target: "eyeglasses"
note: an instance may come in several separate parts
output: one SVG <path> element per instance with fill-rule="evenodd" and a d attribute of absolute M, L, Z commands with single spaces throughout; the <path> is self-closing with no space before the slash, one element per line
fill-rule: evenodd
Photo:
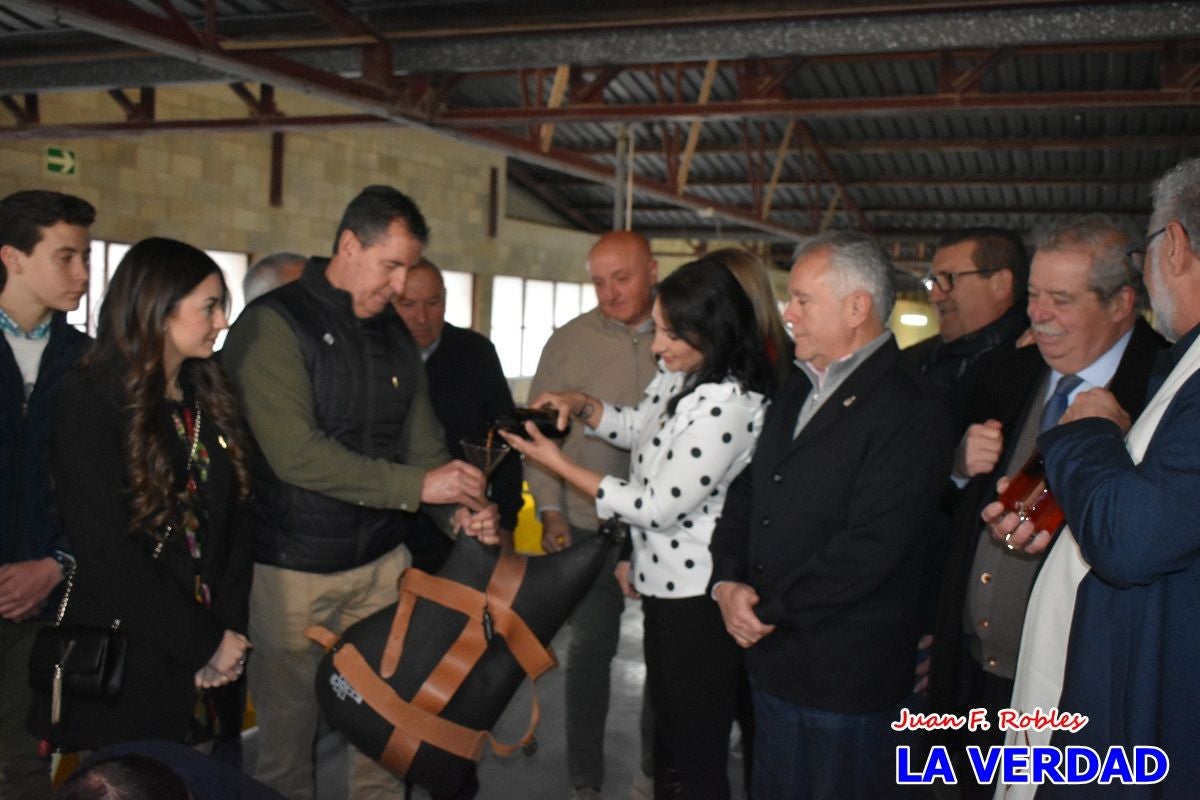
<path fill-rule="evenodd" d="M 949 293 L 953 290 L 956 280 L 962 276 L 977 275 L 986 275 L 991 274 L 991 271 L 985 270 L 973 270 L 971 271 L 951 272 L 947 271 L 937 272 L 931 272 L 921 281 L 927 290 L 931 292 L 935 285 L 944 293 Z"/>
<path fill-rule="evenodd" d="M 1152 242 L 1156 237 L 1162 234 L 1167 230 L 1165 226 L 1129 246 L 1125 251 L 1126 260 L 1128 265 L 1134 272 L 1139 274 L 1143 273 L 1145 261 L 1145 257 Z"/>

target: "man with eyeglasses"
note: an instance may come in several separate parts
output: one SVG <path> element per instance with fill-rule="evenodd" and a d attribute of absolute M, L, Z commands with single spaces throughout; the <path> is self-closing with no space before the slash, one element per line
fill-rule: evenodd
<path fill-rule="evenodd" d="M 1028 267 L 1028 256 L 1020 237 L 1013 231 L 995 228 L 971 228 L 949 234 L 938 245 L 925 284 L 939 320 L 940 333 L 906 349 L 903 354 L 945 393 L 952 408 L 959 411 L 967 393 L 963 378 L 969 367 L 990 351 L 1010 348 L 1028 325 L 1023 306 Z"/>
<path fill-rule="evenodd" d="M 1088 726 L 1067 738 L 1054 733 L 1052 745 L 1083 745 L 1105 753 L 1110 746 L 1158 745 L 1171 760 L 1168 775 L 1151 789 L 1118 784 L 1106 788 L 1104 797 L 1193 798 L 1200 783 L 1200 693 L 1195 675 L 1200 652 L 1200 446 L 1200 237 L 1200 158 L 1174 167 L 1156 183 L 1148 237 L 1130 248 L 1131 268 L 1143 267 L 1156 327 L 1176 343 L 1160 357 L 1150 383 L 1145 411 L 1132 423 L 1115 394 L 1096 388 L 1077 397 L 1056 428 L 1038 437 L 1048 477 L 1069 524 L 1049 554 L 1031 595 L 1013 705 L 1023 709 L 1054 706 L 1088 715 Z M 993 536 L 1011 534 L 1010 543 L 1033 550 L 1046 547 L 1049 537 L 993 505 L 984 510 Z M 1061 796 L 1061 788 L 1044 784 L 1037 798 Z"/>
<path fill-rule="evenodd" d="M 1028 256 L 1020 235 L 1010 230 L 978 226 L 946 234 L 938 246 L 924 282 L 939 320 L 940 333 L 905 349 L 902 354 L 926 376 L 942 394 L 955 417 L 955 437 L 960 436 L 967 425 L 965 406 L 973 376 L 968 377 L 968 369 L 990 352 L 1011 350 L 1029 324 L 1023 308 L 1028 270 Z M 929 549 L 921 579 L 926 602 L 914 692 L 908 703 L 916 710 L 920 708 L 927 690 L 931 637 L 941 569 L 952 527 L 952 512 L 958 496 L 958 488 L 947 482 L 932 524 Z"/>
<path fill-rule="evenodd" d="M 956 452 L 955 476 L 967 480 L 956 509 L 950 548 L 945 562 L 931 677 L 931 706 L 941 713 L 959 713 L 972 708 L 987 708 L 994 723 L 996 710 L 1009 707 L 1029 593 L 1042 558 L 1004 541 L 994 541 L 979 515 L 982 507 L 995 498 L 997 476 L 1015 474 L 1034 452 L 1037 434 L 1056 425 L 1069 400 L 1092 387 L 1108 387 L 1134 416 L 1140 411 L 1154 358 L 1165 343 L 1138 314 L 1144 297 L 1140 277 L 1125 265 L 1128 235 L 1105 216 L 1091 215 L 1051 227 L 1040 235 L 1029 276 L 1027 309 L 1036 345 L 990 356 L 979 364 L 980 380 L 967 405 L 971 422 Z M 960 744 L 999 745 L 1004 733 L 994 724 L 990 731 L 963 735 Z M 964 799 L 991 797 L 992 787 L 964 780 L 961 790 Z"/>

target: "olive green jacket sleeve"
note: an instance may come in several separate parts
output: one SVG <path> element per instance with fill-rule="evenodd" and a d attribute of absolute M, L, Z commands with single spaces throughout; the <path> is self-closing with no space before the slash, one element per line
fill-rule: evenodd
<path fill-rule="evenodd" d="M 246 420 L 268 463 L 281 480 L 346 502 L 369 507 L 417 511 L 426 470 L 450 460 L 429 400 L 423 369 L 412 377 L 420 382 L 405 427 L 404 442 L 397 442 L 397 454 L 404 453 L 405 464 L 355 453 L 324 433 L 316 422 L 310 379 L 298 341 L 287 323 L 271 308 L 259 305 L 246 309 L 230 331 L 220 357 L 236 388 Z M 445 528 L 452 509 L 440 505 L 427 508 Z"/>

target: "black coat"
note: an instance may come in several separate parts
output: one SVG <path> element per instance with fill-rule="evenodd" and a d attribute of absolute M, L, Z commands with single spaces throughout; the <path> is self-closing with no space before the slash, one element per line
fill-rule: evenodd
<path fill-rule="evenodd" d="M 430 398 L 434 413 L 443 429 L 447 450 L 453 458 L 467 460 L 461 443 L 462 439 L 484 439 L 490 426 L 501 417 L 511 415 L 514 405 L 499 359 L 491 342 L 479 333 L 446 323 L 438 347 L 425 363 Z M 409 531 L 406 543 L 411 553 L 414 566 L 431 573 L 437 572 L 450 554 L 452 541 L 427 513 L 405 513 Z M 519 453 L 509 453 L 495 469 L 490 479 L 491 498 L 499 507 L 501 528 L 514 531 L 522 501 L 522 467 Z"/>
<path fill-rule="evenodd" d="M 514 403 L 494 346 L 486 337 L 474 331 L 460 328 L 447 323 L 443 329 L 439 346 L 425 363 L 431 401 L 436 415 L 444 430 L 447 449 L 454 458 L 465 459 L 461 439 L 483 439 L 491 425 L 500 417 L 511 415 Z M 522 504 L 521 490 L 522 472 L 520 454 L 510 452 L 491 475 L 491 499 L 499 506 L 501 527 L 512 531 Z"/>
<path fill-rule="evenodd" d="M 888 711 L 911 691 L 918 632 L 921 566 L 933 512 L 950 470 L 953 436 L 949 410 L 937 399 L 932 387 L 900 354 L 892 339 L 863 362 L 827 400 L 794 441 L 791 434 L 811 384 L 804 372 L 796 372 L 773 397 L 751 466 L 733 484 L 713 537 L 714 579 L 747 582 L 759 593 L 758 617 L 779 627 L 746 651 L 747 669 L 756 687 L 803 706 L 848 713 Z"/>
<path fill-rule="evenodd" d="M 107 370 L 75 370 L 61 386 L 51 446 L 51 466 L 67 535 L 79 565 L 65 623 L 108 627 L 117 618 L 128 639 L 125 673 L 121 693 L 112 699 L 69 699 L 66 709 L 66 747 L 94 749 L 116 742 L 138 739 L 185 741 L 195 702 L 194 674 L 213 656 L 226 629 L 246 631 L 247 604 L 252 570 L 252 540 L 236 497 L 236 484 L 221 432 L 207 414 L 203 420 L 200 439 L 208 451 L 208 526 L 203 568 L 213 595 L 212 607 L 207 609 L 195 600 L 188 576 L 179 574 L 180 557 L 190 567 L 185 549 L 152 561 L 147 537 L 130 536 L 126 444 L 128 424 L 116 375 Z M 175 455 L 180 474 L 187 457 L 182 442 Z M 172 539 L 166 549 L 187 547 L 181 535 Z M 172 425 L 164 403 L 160 422 Z"/>
<path fill-rule="evenodd" d="M 0 564 L 42 559 L 55 549 L 66 550 L 67 546 L 60 521 L 54 509 L 49 474 L 49 441 L 54 403 L 62 380 L 90 343 L 90 339 L 67 322 L 65 313 L 57 312 L 52 317 L 49 341 L 42 356 L 34 389 L 28 400 L 24 394 L 24 381 L 11 349 L 4 337 L 0 335 Z"/>
<path fill-rule="evenodd" d="M 965 701 L 965 670 L 971 657 L 963 645 L 962 616 L 967 594 L 967 581 L 979 539 L 981 509 L 995 498 L 995 484 L 999 477 L 995 472 L 975 476 L 960 492 L 953 514 L 952 534 L 943 568 L 931 668 L 930 689 L 931 709 L 947 713 L 961 712 Z M 979 381 L 967 405 L 970 425 L 992 419 L 1001 421 L 1004 438 L 998 465 L 1006 464 L 1029 412 L 1040 413 L 1041 398 L 1034 395 L 1050 370 L 1034 344 L 1014 351 L 994 355 L 978 365 Z M 1121 405 L 1135 420 L 1145 406 L 1147 384 L 1159 351 L 1167 346 L 1167 342 L 1139 318 L 1109 388 Z"/>

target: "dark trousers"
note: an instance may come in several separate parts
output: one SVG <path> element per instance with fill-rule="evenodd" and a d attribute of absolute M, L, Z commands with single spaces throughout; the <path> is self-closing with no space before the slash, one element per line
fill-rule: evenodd
<path fill-rule="evenodd" d="M 643 598 L 644 644 L 647 669 L 647 683 L 654 719 L 655 796 L 659 800 L 682 798 L 689 800 L 727 800 L 730 796 L 727 771 L 730 733 L 735 710 L 738 678 L 741 668 L 741 651 L 725 629 L 717 604 L 707 596 L 677 599 Z"/>
<path fill-rule="evenodd" d="M 1014 681 L 988 672 L 972 657 L 968 655 L 964 659 L 970 663 L 966 671 L 968 682 L 966 696 L 967 709 L 976 707 L 987 708 L 990 730 L 960 731 L 962 749 L 960 753 L 964 767 L 966 763 L 965 746 L 975 745 L 986 751 L 988 747 L 1004 745 L 1005 734 L 996 723 L 997 710 L 1010 707 Z M 977 784 L 972 770 L 959 768 L 958 772 L 962 800 L 992 800 L 995 783 Z"/>
<path fill-rule="evenodd" d="M 0 797 L 4 800 L 47 800 L 51 794 L 49 760 L 39 755 L 39 739 L 25 731 L 26 719 L 32 697 L 29 681 L 28 663 L 37 631 L 47 623 L 41 622 L 14 623 L 0 618 Z"/>

